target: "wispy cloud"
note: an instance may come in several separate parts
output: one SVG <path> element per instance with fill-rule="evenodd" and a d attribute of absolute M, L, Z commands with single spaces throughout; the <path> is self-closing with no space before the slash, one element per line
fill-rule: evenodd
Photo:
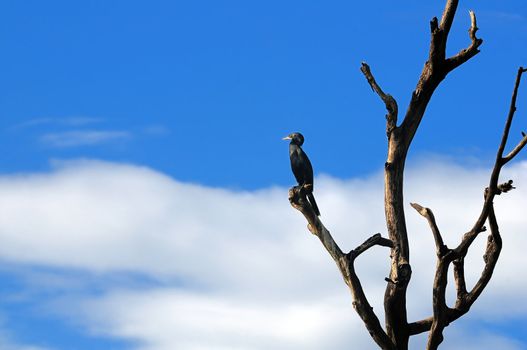
<path fill-rule="evenodd" d="M 156 124 L 152 124 L 154 125 L 150 125 L 143 128 L 143 132 L 147 135 L 154 136 L 164 136 L 170 134 L 170 130 L 167 126 Z"/>
<path fill-rule="evenodd" d="M 102 118 L 86 117 L 76 116 L 78 117 L 56 118 L 38 118 L 27 120 L 14 125 L 9 129 L 13 130 L 17 130 L 36 127 L 46 125 L 55 125 L 71 127 L 76 127 L 88 125 L 102 122 Z"/>
<path fill-rule="evenodd" d="M 45 134 L 40 137 L 40 141 L 51 147 L 61 148 L 85 146 L 91 146 L 110 142 L 123 141 L 131 137 L 131 133 L 127 131 L 90 130 L 74 130 L 72 131 L 58 132 Z"/>
<path fill-rule="evenodd" d="M 65 164 L 50 173 L 19 177 L 0 177 L 0 260 L 14 264 L 87 271 L 99 276 L 139 274 L 155 281 L 141 287 L 111 284 L 98 286 L 98 294 L 62 291 L 58 300 L 38 300 L 40 304 L 52 304 L 48 311 L 73 321 L 84 330 L 134 342 L 136 350 L 252 349 L 338 349 L 352 345 L 363 350 L 376 348 L 352 307 L 350 298 L 336 268 L 316 238 L 308 233 L 303 218 L 288 205 L 286 188 L 273 188 L 250 192 L 238 192 L 183 183 L 148 168 L 110 163 L 85 161 Z M 472 311 L 480 319 L 527 318 L 527 280 L 517 277 L 517 268 L 524 259 L 527 191 L 527 161 L 509 167 L 503 178 L 514 178 L 519 188 L 495 200 L 504 242 L 504 250 L 492 281 Z M 488 180 L 489 170 L 465 168 L 435 160 L 408 170 L 405 197 L 408 202 L 415 201 L 433 208 L 447 244 L 453 247 L 476 218 L 481 207 L 482 192 Z M 361 243 L 369 233 L 384 232 L 382 173 L 367 178 L 343 180 L 319 176 L 316 195 L 326 223 L 343 249 L 347 251 Z M 435 262 L 433 238 L 425 220 L 408 208 L 407 219 L 412 252 L 413 275 L 408 297 L 410 320 L 431 316 L 431 289 Z M 366 252 L 357 263 L 357 270 L 372 304 L 382 320 L 382 299 L 389 266 L 388 252 L 381 248 Z M 502 335 L 487 333 L 484 338 L 474 325 L 453 323 L 445 342 L 446 348 L 460 348 L 468 344 L 518 350 L 527 345 Z M 466 261 L 467 282 L 471 286 L 481 271 L 485 239 L 472 249 Z M 65 288 L 69 283 L 53 280 L 45 288 Z"/>
<path fill-rule="evenodd" d="M 0 328 L 0 349 L 5 350 L 51 350 L 51 349 L 38 346 L 29 345 L 22 342 L 17 342 L 19 341 L 14 340 L 10 332 L 5 329 L 6 325 L 2 324 L 2 328 Z"/>
<path fill-rule="evenodd" d="M 500 21 L 513 22 L 526 21 L 527 19 L 523 14 L 511 12 L 497 11 L 482 11 L 479 13 L 480 17 L 487 17 L 496 20 Z"/>

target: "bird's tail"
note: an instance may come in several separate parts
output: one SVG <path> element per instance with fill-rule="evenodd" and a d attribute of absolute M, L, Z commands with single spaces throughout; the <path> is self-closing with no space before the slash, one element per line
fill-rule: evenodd
<path fill-rule="evenodd" d="M 312 192 L 309 192 L 307 195 L 309 201 L 314 211 L 317 216 L 320 216 L 320 212 L 314 197 Z"/>

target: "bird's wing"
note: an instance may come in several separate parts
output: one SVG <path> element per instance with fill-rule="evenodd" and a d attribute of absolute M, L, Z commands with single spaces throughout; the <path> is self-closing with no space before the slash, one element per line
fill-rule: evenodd
<path fill-rule="evenodd" d="M 302 160 L 303 158 L 304 167 L 303 165 L 304 177 L 304 183 L 313 185 L 313 168 L 311 163 L 306 153 L 301 149 L 300 148 L 301 156 Z"/>

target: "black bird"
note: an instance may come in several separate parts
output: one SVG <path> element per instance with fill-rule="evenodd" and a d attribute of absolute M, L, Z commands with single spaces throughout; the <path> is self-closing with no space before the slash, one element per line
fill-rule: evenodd
<path fill-rule="evenodd" d="M 313 194 L 313 169 L 310 161 L 308 157 L 301 147 L 304 142 L 304 138 L 302 134 L 295 132 L 282 139 L 286 140 L 290 140 L 289 151 L 291 165 L 292 171 L 299 185 L 306 190 L 308 199 L 316 215 L 321 216 Z"/>

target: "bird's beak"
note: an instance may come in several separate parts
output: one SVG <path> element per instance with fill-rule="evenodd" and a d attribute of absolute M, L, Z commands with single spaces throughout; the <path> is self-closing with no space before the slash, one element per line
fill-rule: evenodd
<path fill-rule="evenodd" d="M 290 135 L 287 136 L 281 139 L 284 140 L 291 140 L 292 139 Z"/>

